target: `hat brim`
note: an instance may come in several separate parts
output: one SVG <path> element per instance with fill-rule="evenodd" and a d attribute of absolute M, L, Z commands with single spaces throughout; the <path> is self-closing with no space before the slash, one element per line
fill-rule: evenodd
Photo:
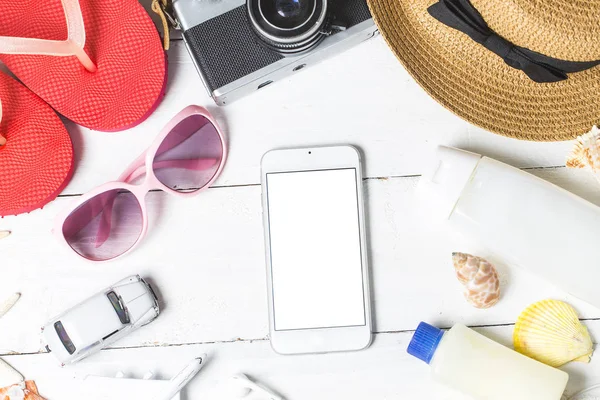
<path fill-rule="evenodd" d="M 436 0 L 368 0 L 369 6 L 382 35 L 399 60 L 418 83 L 436 100 L 463 119 L 495 133 L 518 139 L 537 141 L 558 141 L 574 139 L 600 123 L 600 66 L 582 72 L 569 74 L 569 79 L 556 83 L 535 83 L 522 72 L 508 66 L 501 58 L 475 42 L 466 35 L 442 24 L 428 14 L 427 9 Z"/>

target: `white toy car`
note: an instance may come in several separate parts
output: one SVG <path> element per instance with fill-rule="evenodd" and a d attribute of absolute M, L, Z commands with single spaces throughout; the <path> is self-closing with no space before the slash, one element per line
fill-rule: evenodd
<path fill-rule="evenodd" d="M 80 360 L 115 342 L 134 330 L 151 322 L 159 315 L 158 300 L 151 286 L 138 275 L 126 278 L 49 321 L 42 329 L 42 338 L 47 350 L 53 353 L 63 366 Z"/>

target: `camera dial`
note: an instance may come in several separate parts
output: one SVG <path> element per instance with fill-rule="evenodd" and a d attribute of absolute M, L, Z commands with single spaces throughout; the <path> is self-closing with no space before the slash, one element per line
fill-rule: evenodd
<path fill-rule="evenodd" d="M 262 42 L 268 47 L 283 54 L 297 54 L 308 50 L 315 46 L 325 37 L 328 23 L 328 13 L 327 0 L 247 0 L 248 15 L 252 28 Z"/>

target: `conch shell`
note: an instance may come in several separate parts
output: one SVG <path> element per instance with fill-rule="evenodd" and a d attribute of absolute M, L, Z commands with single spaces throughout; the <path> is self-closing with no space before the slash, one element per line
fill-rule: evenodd
<path fill-rule="evenodd" d="M 496 304 L 499 300 L 500 296 L 500 284 L 497 271 L 493 265 L 484 259 L 467 254 L 461 253 L 453 253 L 453 262 L 456 273 L 459 280 L 464 286 L 464 295 L 467 301 L 476 308 L 484 309 L 489 308 Z"/>
<path fill-rule="evenodd" d="M 568 158 L 566 165 L 570 168 L 580 168 L 589 167 L 594 173 L 597 179 L 600 180 L 600 130 L 598 127 L 594 126 L 590 132 L 577 138 L 577 142 L 574 149 Z"/>

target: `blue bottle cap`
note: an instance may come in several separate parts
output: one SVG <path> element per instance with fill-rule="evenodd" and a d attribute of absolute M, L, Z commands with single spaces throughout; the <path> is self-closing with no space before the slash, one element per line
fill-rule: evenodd
<path fill-rule="evenodd" d="M 444 334 L 442 330 L 423 322 L 421 322 L 417 328 L 408 347 L 407 352 L 413 356 L 429 364 Z"/>

